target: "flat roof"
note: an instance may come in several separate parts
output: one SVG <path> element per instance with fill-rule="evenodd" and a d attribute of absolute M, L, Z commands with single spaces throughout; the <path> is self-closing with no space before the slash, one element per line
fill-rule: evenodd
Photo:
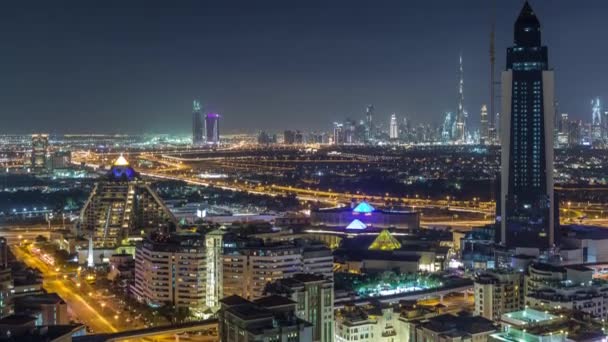
<path fill-rule="evenodd" d="M 297 304 L 294 301 L 286 297 L 278 295 L 272 295 L 260 298 L 253 301 L 254 303 L 267 308 L 272 307 Z"/>
<path fill-rule="evenodd" d="M 596 226 L 578 225 L 566 225 L 561 228 L 567 232 L 565 238 L 572 238 L 597 240 L 601 240 L 608 239 L 608 230 L 603 227 Z"/>
<path fill-rule="evenodd" d="M 548 322 L 560 318 L 557 316 L 549 313 L 529 308 L 525 309 L 508 313 L 502 315 L 501 320 L 516 325 L 521 326 L 529 324 L 534 324 Z"/>

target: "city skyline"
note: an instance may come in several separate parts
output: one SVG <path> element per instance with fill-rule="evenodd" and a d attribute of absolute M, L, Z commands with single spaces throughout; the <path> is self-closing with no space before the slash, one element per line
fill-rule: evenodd
<path fill-rule="evenodd" d="M 182 1 L 179 8 L 133 2 L 129 6 L 111 2 L 102 8 L 84 8 L 68 1 L 62 10 L 42 2 L 40 6 L 17 5 L 5 11 L 4 32 L 12 32 L 4 39 L 11 48 L 3 57 L 5 90 L 2 95 L 3 133 L 28 133 L 40 131 L 55 133 L 185 133 L 191 130 L 192 99 L 200 99 L 208 111 L 222 113 L 222 128 L 226 133 L 251 132 L 264 128 L 277 131 L 285 129 L 331 130 L 331 123 L 345 118 L 364 119 L 367 104 L 375 104 L 374 120 L 387 126 L 392 112 L 413 122 L 441 122 L 445 111 L 457 112 L 458 90 L 458 55 L 462 51 L 465 74 L 465 103 L 473 128 L 479 125 L 478 108 L 488 103 L 490 6 L 484 2 L 472 1 L 456 4 L 443 1 L 433 1 L 423 4 L 403 4 L 384 2 L 373 7 L 360 3 L 311 4 L 295 9 L 273 2 L 252 6 L 203 5 Z M 552 47 L 552 64 L 563 67 L 556 81 L 556 96 L 562 112 L 569 113 L 570 118 L 589 121 L 591 116 L 590 99 L 608 97 L 600 78 L 582 79 L 580 75 L 602 74 L 602 46 L 574 38 L 579 35 L 599 42 L 600 33 L 578 23 L 592 21 L 607 5 L 594 0 L 582 8 L 571 2 L 536 0 L 532 4 L 543 19 L 545 41 Z M 520 2 L 498 3 L 497 13 L 513 14 L 498 17 L 496 27 L 496 71 L 504 69 L 504 50 L 512 43 L 510 18 L 519 11 Z M 27 129 L 19 124 L 25 115 L 31 120 Z M 559 25 L 568 19 L 573 25 Z M 423 24 L 432 29 L 417 30 Z M 575 56 L 574 51 L 589 51 Z"/>

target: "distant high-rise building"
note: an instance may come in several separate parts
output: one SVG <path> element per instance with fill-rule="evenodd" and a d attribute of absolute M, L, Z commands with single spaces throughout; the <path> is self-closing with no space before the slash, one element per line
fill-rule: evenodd
<path fill-rule="evenodd" d="M 345 143 L 345 133 L 344 128 L 342 123 L 334 122 L 333 135 L 333 144 L 337 145 L 341 145 Z"/>
<path fill-rule="evenodd" d="M 375 129 L 373 121 L 374 107 L 374 106 L 370 104 L 366 108 L 366 121 L 367 137 L 365 137 L 369 140 L 373 139 L 375 136 Z"/>
<path fill-rule="evenodd" d="M 448 142 L 452 142 L 453 140 L 454 135 L 455 131 L 454 128 L 456 125 L 454 114 L 451 112 L 447 112 L 444 117 L 444 121 L 442 126 L 441 137 L 442 141 L 447 143 Z"/>
<path fill-rule="evenodd" d="M 602 138 L 602 124 L 601 105 L 599 96 L 591 101 L 592 107 L 592 118 L 591 137 L 593 142 L 599 142 Z"/>
<path fill-rule="evenodd" d="M 150 186 L 149 183 L 140 178 L 139 174 L 133 169 L 125 158 L 121 155 L 113 164 L 107 176 L 95 184 L 91 194 L 82 209 L 80 216 L 81 229 L 92 235 L 95 247 L 115 248 L 120 245 L 123 239 L 130 235 L 146 235 L 151 232 L 159 230 L 164 231 L 174 228 L 177 224 L 177 220 Z"/>
<path fill-rule="evenodd" d="M 525 247 L 544 249 L 551 248 L 556 243 L 555 228 L 555 211 L 553 173 L 554 72 L 548 69 L 548 58 L 547 47 L 541 45 L 541 30 L 539 20 L 526 0 L 514 27 L 514 46 L 507 49 L 507 68 L 502 74 L 502 100 L 503 104 L 501 158 L 501 192 L 499 200 L 500 208 L 496 218 L 500 225 L 500 242 L 508 248 Z"/>
<path fill-rule="evenodd" d="M 561 118 L 559 126 L 559 132 L 563 133 L 567 133 L 568 129 L 569 117 L 568 113 L 562 113 L 561 116 Z"/>
<path fill-rule="evenodd" d="M 205 117 L 205 133 L 206 143 L 209 144 L 218 145 L 220 142 L 220 131 L 219 127 L 220 119 L 220 115 L 216 113 L 208 113 Z"/>
<path fill-rule="evenodd" d="M 268 133 L 264 131 L 260 131 L 258 134 L 257 139 L 257 143 L 260 145 L 264 145 L 273 144 L 277 142 L 276 135 L 271 135 Z"/>
<path fill-rule="evenodd" d="M 192 145 L 200 145 L 204 143 L 203 126 L 203 119 L 202 115 L 200 102 L 197 100 L 193 100 L 192 124 Z"/>
<path fill-rule="evenodd" d="M 395 112 L 391 115 L 390 124 L 390 128 L 389 135 L 390 139 L 394 139 L 395 140 L 399 138 L 399 131 L 397 119 Z"/>
<path fill-rule="evenodd" d="M 289 145 L 295 144 L 295 140 L 296 132 L 292 130 L 285 130 L 284 133 L 284 138 L 283 143 Z"/>
<path fill-rule="evenodd" d="M 32 134 L 32 144 L 31 165 L 33 168 L 38 170 L 46 168 L 47 164 L 47 158 L 49 146 L 49 138 L 48 134 Z"/>
<path fill-rule="evenodd" d="M 488 117 L 487 107 L 484 103 L 481 108 L 480 125 L 480 143 L 483 144 L 487 144 L 489 141 Z"/>
<path fill-rule="evenodd" d="M 602 126 L 602 136 L 605 141 L 608 141 L 608 111 L 603 111 Z"/>
<path fill-rule="evenodd" d="M 458 110 L 456 116 L 454 133 L 453 140 L 456 142 L 464 143 L 466 139 L 467 123 L 467 117 L 468 115 L 464 109 L 464 78 L 463 63 L 462 54 L 459 57 L 459 87 L 458 94 L 459 92 Z"/>
<path fill-rule="evenodd" d="M 495 115 L 495 128 L 496 140 L 498 141 L 501 139 L 502 135 L 502 128 L 500 120 L 500 114 L 498 111 Z"/>
<path fill-rule="evenodd" d="M 561 148 L 566 147 L 569 145 L 569 130 L 570 124 L 567 113 L 562 113 L 558 122 L 559 122 L 557 131 L 558 131 L 557 136 L 557 142 L 556 146 Z"/>
<path fill-rule="evenodd" d="M 50 154 L 50 162 L 48 163 L 48 167 L 53 170 L 58 169 L 64 169 L 70 167 L 71 163 L 71 152 L 69 151 L 56 151 Z"/>

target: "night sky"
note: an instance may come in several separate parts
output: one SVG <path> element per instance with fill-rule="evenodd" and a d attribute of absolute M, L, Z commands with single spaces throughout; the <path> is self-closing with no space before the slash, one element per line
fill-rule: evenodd
<path fill-rule="evenodd" d="M 361 118 L 365 105 L 374 103 L 378 120 L 388 122 L 391 111 L 414 122 L 440 122 L 444 111 L 456 109 L 458 55 L 462 50 L 465 70 L 465 106 L 477 126 L 480 104 L 488 103 L 490 0 L 365 1 L 361 0 L 287 1 L 154 1 L 3 1 L 0 8 L 0 133 L 29 133 L 35 131 L 55 133 L 190 133 L 192 99 L 199 98 L 207 110 L 223 114 L 222 131 L 227 132 L 254 132 L 260 129 L 330 129 L 332 122 L 346 117 Z M 556 71 L 556 84 L 560 110 L 580 119 L 591 118 L 590 100 L 597 95 L 608 101 L 607 24 L 608 0 L 532 0 L 532 5 L 543 26 L 543 43 L 549 47 L 549 63 Z M 505 69 L 505 47 L 512 43 L 513 24 L 523 3 L 519 0 L 497 0 L 497 71 Z"/>

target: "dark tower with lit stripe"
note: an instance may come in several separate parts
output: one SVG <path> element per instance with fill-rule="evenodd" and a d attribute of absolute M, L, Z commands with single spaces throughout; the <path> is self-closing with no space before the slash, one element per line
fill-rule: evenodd
<path fill-rule="evenodd" d="M 553 148 L 554 74 L 548 67 L 548 56 L 547 47 L 541 45 L 541 27 L 539 21 L 528 2 L 525 3 L 514 26 L 514 46 L 507 49 L 507 63 L 506 70 L 502 72 L 502 102 L 501 124 L 502 130 L 501 145 L 501 191 L 497 216 L 500 226 L 500 243 L 508 248 L 523 247 L 551 248 L 556 243 L 555 226 L 560 223 L 555 221 L 555 202 L 553 184 Z"/>

